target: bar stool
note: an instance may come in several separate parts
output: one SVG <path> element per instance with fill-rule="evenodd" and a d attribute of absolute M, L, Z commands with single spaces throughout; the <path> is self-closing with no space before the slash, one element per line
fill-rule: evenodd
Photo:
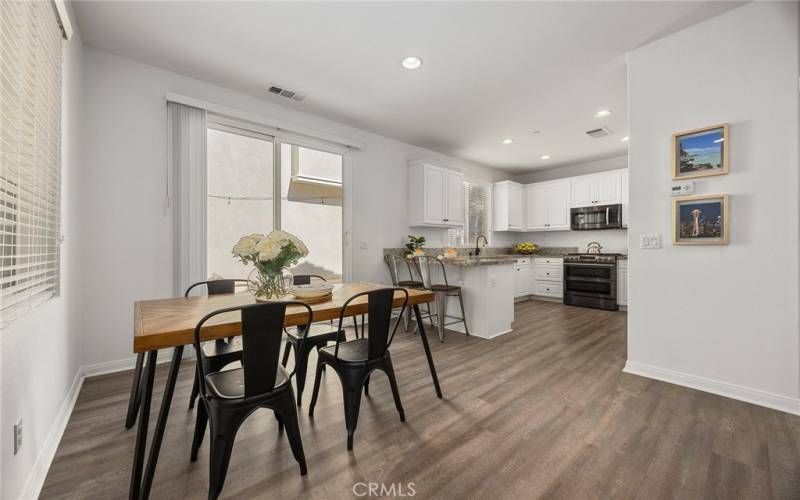
<path fill-rule="evenodd" d="M 418 264 L 423 283 L 423 288 L 434 292 L 436 297 L 437 319 L 437 324 L 440 342 L 444 342 L 444 327 L 454 324 L 460 323 L 464 323 L 465 334 L 469 336 L 468 326 L 466 320 L 461 287 L 453 285 L 449 285 L 447 278 L 445 266 L 442 260 L 425 256 L 420 256 L 415 258 Z M 446 316 L 447 297 L 458 296 L 462 317 Z M 431 260 L 437 262 L 441 267 L 444 284 L 432 284 L 430 265 L 429 264 Z M 446 318 L 457 319 L 450 323 L 446 323 Z"/>
<path fill-rule="evenodd" d="M 398 287 L 417 289 L 424 289 L 424 284 L 421 277 L 418 266 L 415 260 L 392 254 L 385 254 L 384 259 L 388 268 L 393 286 Z M 404 331 L 408 331 L 411 314 L 411 309 L 407 307 L 404 319 Z M 401 274 L 402 264 L 405 264 L 408 274 L 409 280 L 401 280 Z M 432 326 L 433 324 L 432 316 L 429 303 L 425 303 L 429 320 Z M 416 277 L 414 272 L 415 268 L 417 270 Z"/>

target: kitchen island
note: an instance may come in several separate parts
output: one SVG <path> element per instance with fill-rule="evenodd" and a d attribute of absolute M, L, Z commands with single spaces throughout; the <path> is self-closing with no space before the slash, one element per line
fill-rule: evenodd
<path fill-rule="evenodd" d="M 483 338 L 492 338 L 512 331 L 512 323 L 514 319 L 514 278 L 512 265 L 517 259 L 512 257 L 486 257 L 488 258 L 444 259 L 448 281 L 452 285 L 461 285 L 467 324 L 471 335 Z M 451 296 L 447 301 L 447 315 L 459 317 L 461 314 L 457 298 Z M 455 323 L 446 328 L 450 330 L 464 332 L 464 323 Z M 437 267 L 441 270 L 440 266 L 431 264 Z"/>

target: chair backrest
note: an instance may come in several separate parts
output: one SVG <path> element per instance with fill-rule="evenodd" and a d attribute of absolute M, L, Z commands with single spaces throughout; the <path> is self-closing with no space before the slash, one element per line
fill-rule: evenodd
<path fill-rule="evenodd" d="M 389 270 L 390 278 L 393 286 L 397 287 L 400 281 L 399 276 L 397 261 L 397 255 L 387 254 L 383 256 Z"/>
<path fill-rule="evenodd" d="M 222 309 L 212 312 L 201 319 L 195 327 L 194 336 L 194 345 L 197 358 L 203 360 L 205 356 L 201 344 L 201 330 L 206 322 L 217 315 L 239 311 L 241 315 L 243 357 L 242 364 L 244 375 L 244 393 L 245 397 L 267 393 L 273 390 L 275 385 L 285 316 L 287 306 L 299 306 L 306 309 L 309 324 L 313 322 L 313 312 L 310 306 L 304 303 L 295 301 L 271 302 L 252 304 Z M 200 372 L 200 390 L 203 397 L 207 395 L 205 383 L 204 363 L 197 363 L 197 368 Z"/>
<path fill-rule="evenodd" d="M 436 263 L 440 266 L 445 285 L 449 286 L 447 278 L 445 266 L 442 260 L 432 257 L 424 256 L 420 256 L 415 258 L 422 280 L 424 289 L 431 289 L 432 285 L 433 285 L 432 280 L 431 268 L 430 263 L 432 262 Z"/>
<path fill-rule="evenodd" d="M 346 309 L 351 302 L 366 295 L 368 303 L 368 359 L 372 360 L 382 357 L 390 345 L 407 305 L 409 295 L 406 289 L 398 287 L 392 287 L 363 292 L 351 296 L 343 305 L 340 312 L 338 328 L 341 332 Z M 404 295 L 401 311 L 392 328 L 391 324 L 391 313 L 393 308 L 394 296 L 398 291 Z M 340 340 L 337 338 L 334 355 L 338 358 Z"/>
<path fill-rule="evenodd" d="M 245 279 L 221 279 L 217 280 L 212 280 L 197 282 L 188 287 L 184 296 L 189 297 L 190 292 L 195 288 L 206 284 L 207 294 L 212 295 L 234 293 L 237 283 L 245 284 L 249 281 Z"/>
<path fill-rule="evenodd" d="M 311 283 L 311 278 L 317 278 L 323 281 L 327 282 L 326 278 L 322 276 L 313 274 L 309 274 L 305 275 L 293 275 L 293 285 L 307 285 Z"/>

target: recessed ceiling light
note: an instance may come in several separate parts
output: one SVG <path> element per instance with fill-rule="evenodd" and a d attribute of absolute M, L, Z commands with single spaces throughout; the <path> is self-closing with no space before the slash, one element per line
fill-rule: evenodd
<path fill-rule="evenodd" d="M 551 156 L 549 155 L 544 155 L 539 158 L 542 160 L 547 160 L 551 159 Z"/>
<path fill-rule="evenodd" d="M 603 109 L 595 113 L 594 117 L 597 118 L 603 118 L 609 116 L 611 113 L 611 111 L 607 109 Z"/>
<path fill-rule="evenodd" d="M 515 141 L 511 138 L 506 138 L 506 139 L 501 140 L 502 144 L 507 145 L 512 143 Z"/>
<path fill-rule="evenodd" d="M 414 56 L 410 56 L 405 58 L 402 62 L 402 66 L 406 69 L 412 70 L 417 69 L 422 66 L 422 59 L 418 57 Z"/>
<path fill-rule="evenodd" d="M 625 136 L 620 139 L 620 142 L 627 142 L 629 141 L 629 137 L 627 136 Z"/>

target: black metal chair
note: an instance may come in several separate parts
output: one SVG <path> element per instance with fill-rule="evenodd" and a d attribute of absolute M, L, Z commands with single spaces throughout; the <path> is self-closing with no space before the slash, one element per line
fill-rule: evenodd
<path fill-rule="evenodd" d="M 307 470 L 297 417 L 294 394 L 290 381 L 291 377 L 279 363 L 282 334 L 287 305 L 304 307 L 310 324 L 313 320 L 313 312 L 307 304 L 292 301 L 260 303 L 222 309 L 208 314 L 199 321 L 194 330 L 194 348 L 199 361 L 206 356 L 201 340 L 201 333 L 205 322 L 218 315 L 235 312 L 241 313 L 242 335 L 242 367 L 211 373 L 205 371 L 203 361 L 197 364 L 199 374 L 201 403 L 198 407 L 196 424 L 191 451 L 191 461 L 195 461 L 209 420 L 211 429 L 210 472 L 208 499 L 216 499 L 222 491 L 236 434 L 242 422 L 260 407 L 274 410 L 280 431 L 285 429 L 294 456 L 300 467 L 301 475 L 306 475 Z"/>
<path fill-rule="evenodd" d="M 464 324 L 465 335 L 469 336 L 461 287 L 449 284 L 444 263 L 442 260 L 425 256 L 416 257 L 423 281 L 423 288 L 434 292 L 436 297 L 436 308 L 437 326 L 440 342 L 444 342 L 445 331 L 445 327 L 453 324 L 462 323 Z M 447 298 L 457 296 L 459 301 L 462 316 L 460 318 L 446 315 Z M 439 263 L 445 284 L 436 284 L 432 283 L 431 271 L 429 263 L 432 261 Z M 446 324 L 446 318 L 456 319 L 457 320 Z"/>
<path fill-rule="evenodd" d="M 309 416 L 313 416 L 314 409 L 319 392 L 322 370 L 325 365 L 331 366 L 336 372 L 342 384 L 347 434 L 347 450 L 353 450 L 353 438 L 357 423 L 362 391 L 369 379 L 370 374 L 377 369 L 384 371 L 388 377 L 396 407 L 402 421 L 406 421 L 401 402 L 391 359 L 389 348 L 400 321 L 399 316 L 391 327 L 391 315 L 395 292 L 400 292 L 405 295 L 401 311 L 401 317 L 408 304 L 408 292 L 403 288 L 386 288 L 356 294 L 345 302 L 340 313 L 339 322 L 339 329 L 341 329 L 345 311 L 349 304 L 363 296 L 367 296 L 368 333 L 367 337 L 343 342 L 337 339 L 335 346 L 320 348 L 317 363 L 313 393 L 309 408 Z"/>
<path fill-rule="evenodd" d="M 335 329 L 331 320 L 330 324 L 315 324 L 305 325 L 285 329 L 287 340 L 282 360 L 282 366 L 286 367 L 289 360 L 290 350 L 294 350 L 297 394 L 297 406 L 301 406 L 307 372 L 308 358 L 312 350 L 317 350 L 328 345 L 328 342 L 335 342 L 340 335 L 343 340 L 345 336 L 344 331 Z M 317 275 L 295 275 L 293 284 L 310 284 L 312 277 L 327 281 L 324 277 Z"/>
<path fill-rule="evenodd" d="M 241 339 L 237 336 L 226 339 L 221 339 L 211 342 L 207 342 L 203 345 L 204 351 L 204 369 L 206 373 L 218 372 L 231 363 L 241 361 L 242 355 Z M 247 279 L 222 279 L 199 282 L 192 285 L 187 289 L 184 296 L 188 298 L 193 289 L 205 285 L 208 295 L 227 294 L 234 293 L 237 283 L 248 283 Z M 189 408 L 193 409 L 199 392 L 199 381 L 195 379 L 190 397 Z"/>

